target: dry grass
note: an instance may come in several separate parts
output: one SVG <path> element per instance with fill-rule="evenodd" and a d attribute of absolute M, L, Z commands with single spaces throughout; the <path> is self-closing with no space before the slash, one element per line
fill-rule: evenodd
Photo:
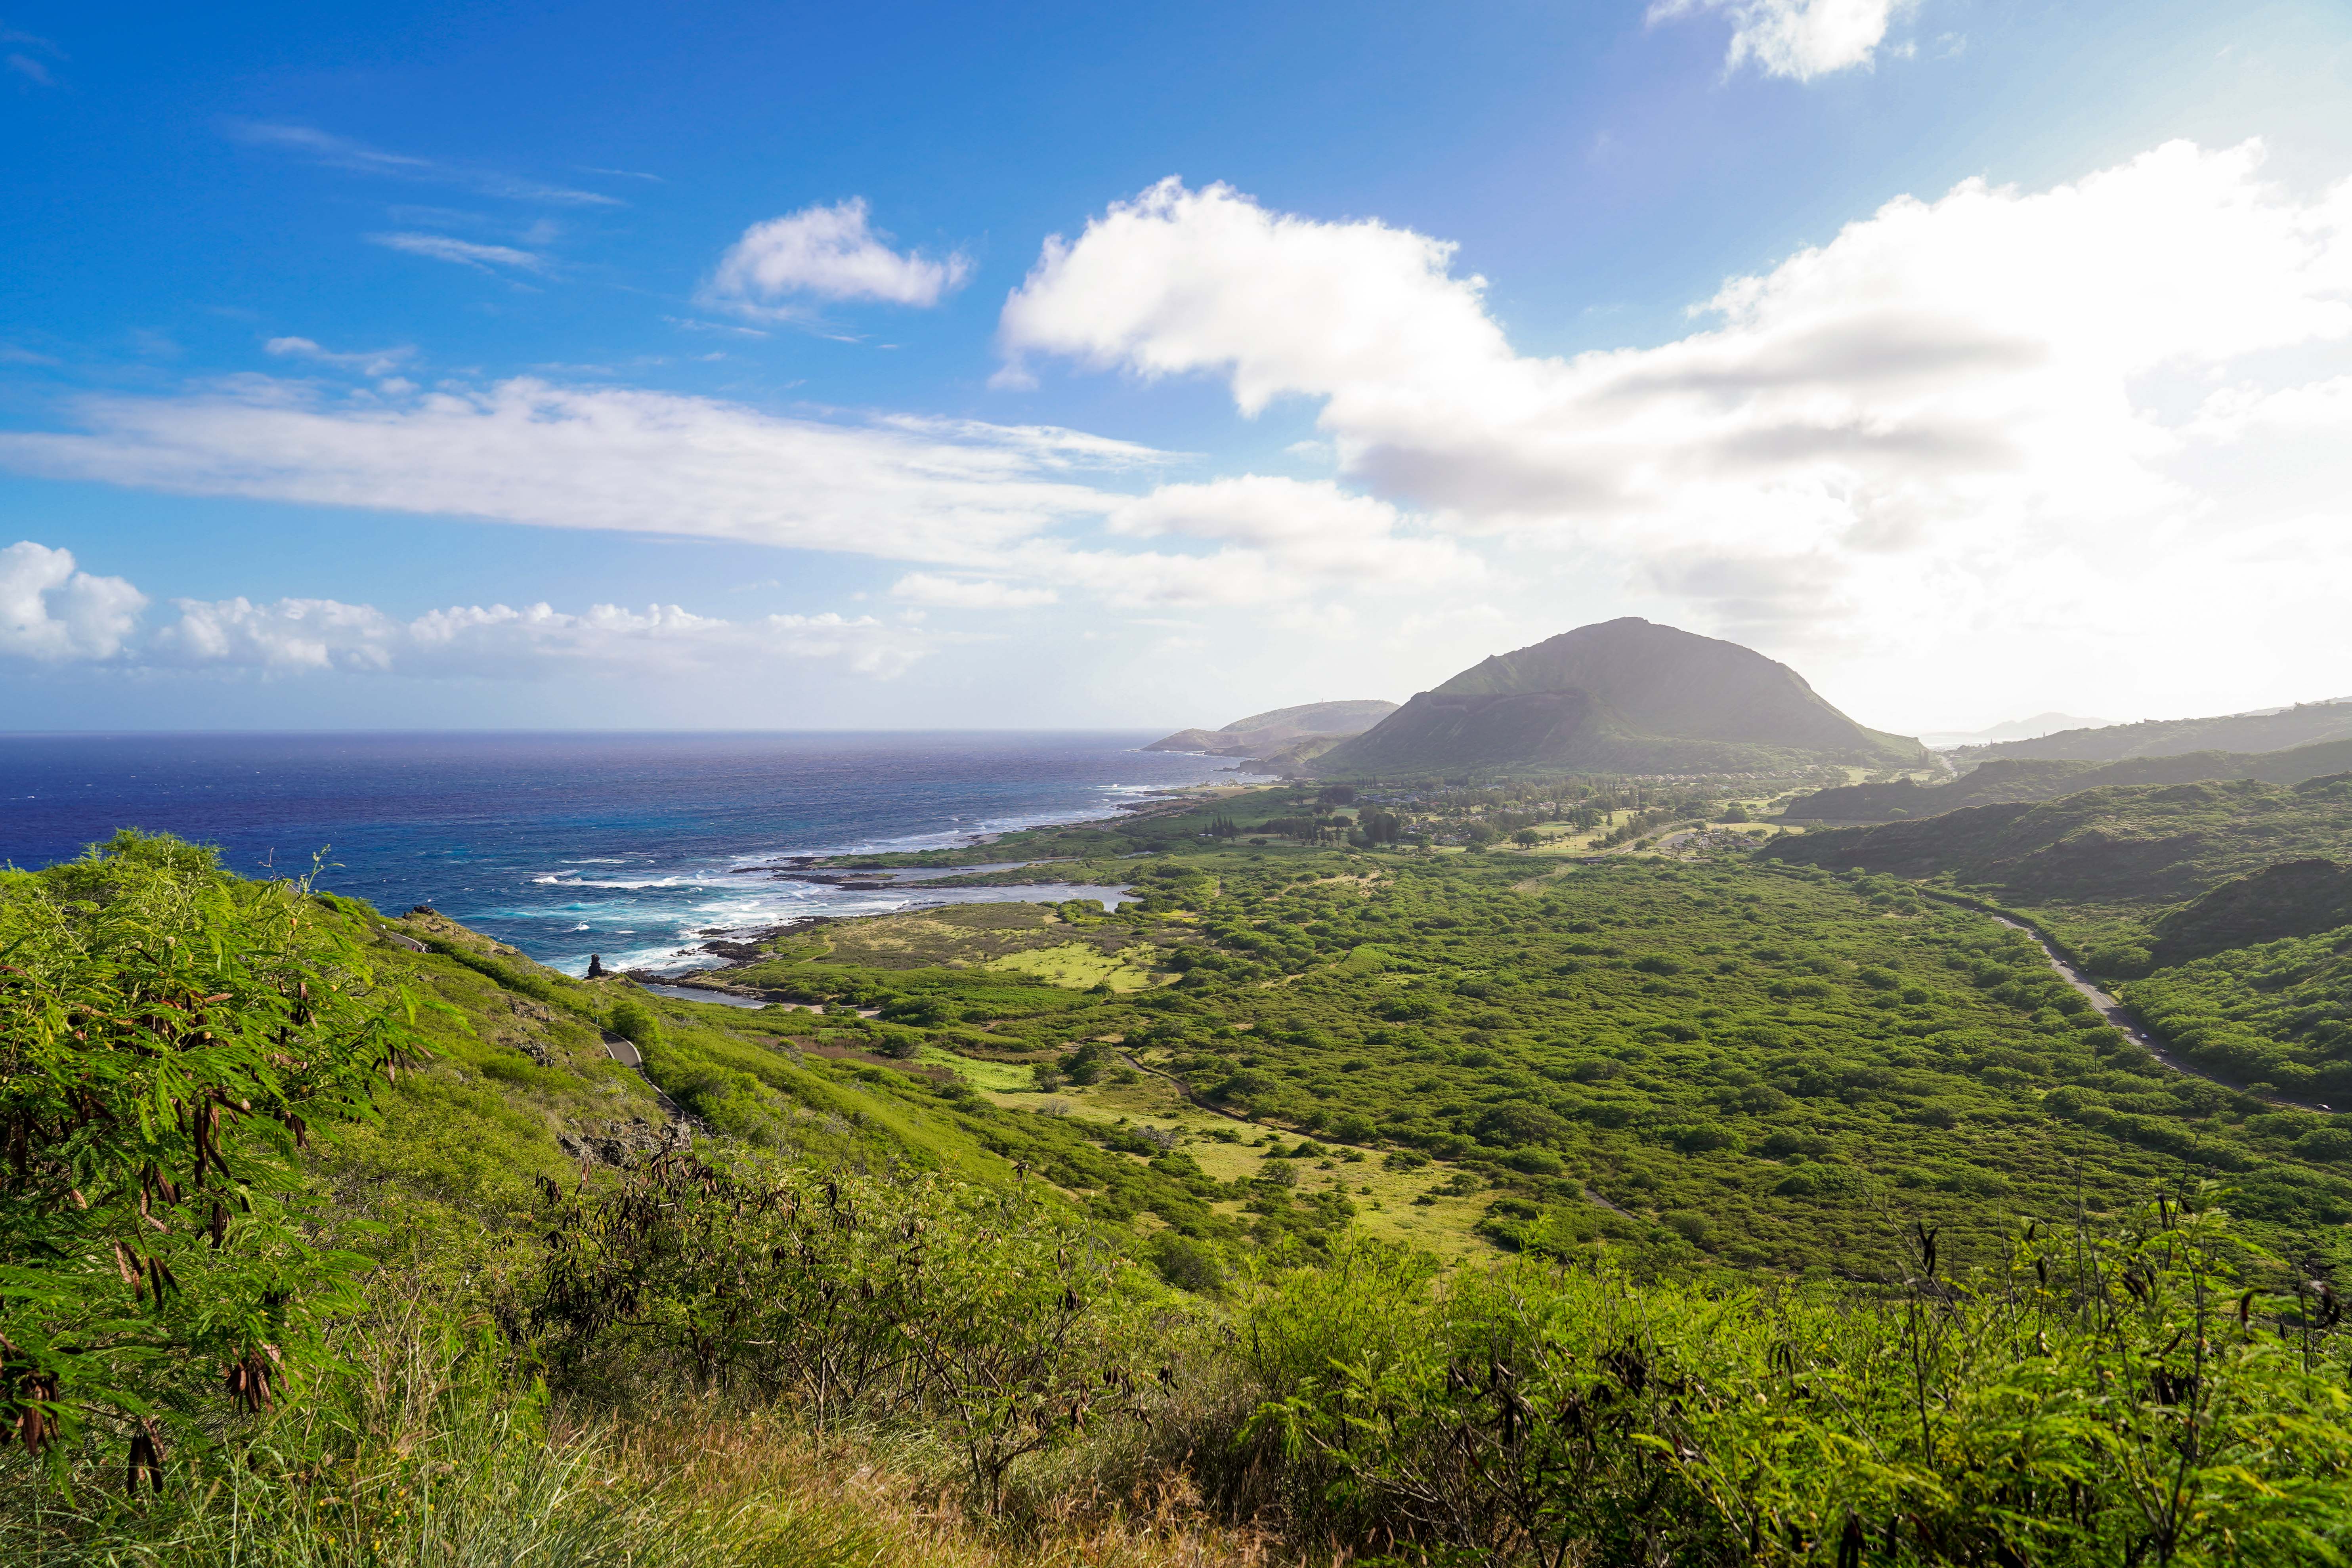
<path fill-rule="evenodd" d="M 747 1410 L 693 1397 L 550 1405 L 476 1323 L 457 1323 L 417 1289 L 387 1280 L 373 1312 L 341 1336 L 347 1368 L 300 1410 L 219 1429 L 212 1454 L 174 1453 L 163 1495 L 121 1500 L 120 1442 L 93 1444 L 71 1466 L 73 1488 L 62 1493 L 15 1447 L 0 1457 L 0 1562 L 19 1568 L 508 1568 L 532 1563 L 579 1568 L 1253 1568 L 1270 1560 L 1269 1536 L 1215 1524 L 1185 1475 L 1130 1433 L 1106 1431 L 1022 1475 L 1003 1518 L 973 1517 L 960 1506 L 958 1458 L 920 1435 L 812 1431 L 786 1408 Z"/>
<path fill-rule="evenodd" d="M 1027 1507 L 1010 1523 L 972 1518 L 958 1506 L 953 1485 L 919 1448 L 901 1452 L 912 1464 L 892 1465 L 874 1439 L 821 1439 L 780 1414 L 728 1414 L 714 1407 L 617 1429 L 607 1450 L 618 1484 L 658 1493 L 671 1511 L 722 1521 L 740 1539 L 819 1538 L 832 1543 L 823 1561 L 878 1568 L 1246 1568 L 1273 1560 L 1266 1535 L 1206 1523 L 1197 1494 L 1179 1478 L 1142 1502 L 1115 1498 L 1100 1488 L 1030 1489 Z"/>

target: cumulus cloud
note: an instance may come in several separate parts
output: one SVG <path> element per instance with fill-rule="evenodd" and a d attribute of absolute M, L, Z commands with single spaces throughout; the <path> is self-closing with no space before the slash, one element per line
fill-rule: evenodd
<path fill-rule="evenodd" d="M 634 609 L 603 604 L 573 615 L 546 605 L 454 606 L 404 620 L 371 605 L 320 598 L 174 600 L 179 618 L 141 640 L 137 628 L 149 598 L 125 579 L 81 572 L 69 551 L 23 541 L 0 552 L 0 654 L 52 665 L 102 662 L 124 669 L 203 669 L 281 675 L 317 672 L 530 679 L 566 674 L 641 677 L 745 669 L 779 662 L 823 662 L 854 674 L 886 679 L 902 673 L 927 651 L 922 634 L 866 616 L 779 615 L 739 621 L 697 615 L 673 605 Z"/>
<path fill-rule="evenodd" d="M 1059 355 L 1148 377 L 1195 373 L 1222 378 L 1244 415 L 1286 395 L 1313 399 L 1347 480 L 1462 529 L 1613 556 L 1625 581 L 1698 607 L 1722 626 L 1827 638 L 1856 635 L 1859 616 L 1892 638 L 2036 600 L 2015 578 L 2055 563 L 2077 601 L 2101 576 L 2095 562 L 2146 560 L 2152 539 L 2193 552 L 2219 525 L 2221 490 L 2200 489 L 2190 468 L 2237 430 L 2344 428 L 2332 381 L 2303 385 L 2294 367 L 2352 335 L 2352 185 L 2305 200 L 2263 182 L 2258 144 L 2212 152 L 2176 142 L 2084 179 L 2034 193 L 1970 180 L 1934 202 L 1903 197 L 1768 271 L 1731 280 L 1694 311 L 1696 331 L 1674 342 L 1559 359 L 1517 354 L 1445 243 L 1373 221 L 1326 223 L 1269 211 L 1223 185 L 1195 191 L 1170 180 L 1110 208 L 1074 241 L 1053 240 L 1002 317 L 1008 356 Z M 2349 474 L 2341 441 L 2325 463 L 2341 495 Z"/>
<path fill-rule="evenodd" d="M 365 236 L 369 243 L 422 257 L 464 266 L 488 272 L 500 267 L 535 273 L 546 270 L 546 258 L 539 254 L 507 246 L 472 242 L 430 232 L 397 231 Z"/>
<path fill-rule="evenodd" d="M 1725 68 L 1731 72 L 1752 61 L 1765 74 L 1802 81 L 1871 62 L 1902 0 L 1657 0 L 1647 15 L 1653 24 L 1704 12 L 1727 15 L 1733 29 Z"/>
<path fill-rule="evenodd" d="M 0 654 L 45 662 L 113 659 L 137 626 L 147 598 L 124 578 L 95 575 L 78 570 L 71 552 L 21 541 L 0 552 Z"/>
<path fill-rule="evenodd" d="M 723 256 L 702 297 L 709 303 L 761 318 L 797 314 L 799 296 L 835 301 L 869 300 L 922 308 L 932 307 L 968 279 L 970 259 L 958 252 L 939 259 L 890 248 L 887 237 L 869 227 L 867 204 L 861 196 L 830 205 L 816 205 L 751 226 Z"/>

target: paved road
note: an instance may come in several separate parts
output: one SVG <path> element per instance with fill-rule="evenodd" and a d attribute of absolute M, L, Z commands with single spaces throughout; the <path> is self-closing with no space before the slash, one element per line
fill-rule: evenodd
<path fill-rule="evenodd" d="M 2161 1065 L 2182 1075 L 2198 1078 L 2239 1093 L 2252 1093 L 2242 1082 L 2190 1065 L 2167 1046 L 2136 1025 L 2122 1005 L 2061 955 L 2042 933 L 2025 922 L 1985 910 L 1978 910 L 2009 927 L 2024 932 L 2033 939 L 2053 968 L 2095 1007 L 2107 1022 L 2148 1051 Z M 2333 1114 L 2330 1105 L 2302 1100 L 2273 1091 L 2254 1096 L 2278 1106 Z"/>

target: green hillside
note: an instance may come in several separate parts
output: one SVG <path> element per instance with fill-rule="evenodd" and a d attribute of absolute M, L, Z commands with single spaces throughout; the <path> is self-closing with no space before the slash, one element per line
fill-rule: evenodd
<path fill-rule="evenodd" d="M 2201 751 L 2107 762 L 1995 757 L 1949 783 L 1925 786 L 1909 779 L 1822 789 L 1790 803 L 1782 815 L 1791 822 L 1873 823 L 1928 816 L 1970 806 L 2042 801 L 2095 788 L 2243 779 L 2286 784 L 2352 769 L 2352 738 L 2266 752 L 2251 753 Z"/>
<path fill-rule="evenodd" d="M 1319 776 L 1344 777 L 1466 770 L 1560 769 L 1597 772 L 1766 773 L 1831 763 L 1915 767 L 1929 761 L 1919 742 L 1863 729 L 1820 698 L 1795 671 L 1741 647 L 1629 617 L 1570 632 L 1510 654 L 1496 656 L 1412 700 L 1370 730 L 1322 753 L 1308 764 Z"/>
<path fill-rule="evenodd" d="M 2287 785 L 2242 781 L 2093 789 L 2042 802 L 1979 806 L 1912 821 L 1815 831 L 1780 842 L 1775 851 L 1792 862 L 1832 868 L 1857 868 L 1914 879 L 1944 878 L 2023 903 L 2063 902 L 2137 907 L 2171 905 L 2279 860 L 2327 855 L 2352 837 L 2352 774 L 2339 773 Z"/>
<path fill-rule="evenodd" d="M 2160 965 L 2175 964 L 2231 949 L 2313 935 L 2352 924 L 2352 868 L 2326 858 L 2287 859 L 2223 883 L 2154 921 L 2150 957 Z"/>
<path fill-rule="evenodd" d="M 77 865 L 0 879 L 0 1114 L 20 1155 L 0 1168 L 0 1327 L 8 1360 L 0 1541 L 10 1563 L 793 1564 L 1248 1563 L 1397 1553 L 1486 1563 L 1828 1562 L 1842 1538 L 1936 1542 L 1944 1561 L 2114 1561 L 2146 1541 L 2145 1489 L 2185 1498 L 2170 1562 L 2299 1561 L 2352 1520 L 2352 1423 L 2340 1407 L 2341 1328 L 2300 1285 L 2345 1263 L 2352 1139 L 2158 1064 L 2100 1022 L 2020 933 L 1895 881 L 1718 852 L 1570 864 L 1520 855 L 1236 845 L 1214 837 L 1058 871 L 1133 881 L 1139 903 L 929 910 L 792 931 L 719 978 L 777 1000 L 761 1008 L 685 1002 L 560 976 L 428 910 L 393 916 L 292 883 L 242 883 L 173 841 L 129 838 Z M 2077 1417 L 2126 1390 L 2157 1459 Z"/>
<path fill-rule="evenodd" d="M 2038 804 L 1975 807 L 1913 822 L 1821 831 L 1776 841 L 1770 852 L 1792 863 L 1858 868 L 1968 889 L 2023 914 L 2072 947 L 2094 971 L 2121 984 L 2120 996 L 2163 1041 L 2226 1079 L 2313 1100 L 2352 1100 L 2352 972 L 2339 959 L 2352 925 L 2352 870 L 2336 859 L 2352 841 L 2352 773 L 2283 785 L 2249 781 L 2094 790 Z"/>
<path fill-rule="evenodd" d="M 2245 714 L 2169 721 L 2151 721 L 2092 729 L 2066 731 L 2027 741 L 2000 742 L 1957 752 L 1955 757 L 1967 760 L 2006 758 L 2108 761 L 2132 757 L 2160 757 L 2211 750 L 2242 752 L 2265 752 L 2335 741 L 2352 741 L 2352 700 L 2299 704 L 2270 714 Z"/>

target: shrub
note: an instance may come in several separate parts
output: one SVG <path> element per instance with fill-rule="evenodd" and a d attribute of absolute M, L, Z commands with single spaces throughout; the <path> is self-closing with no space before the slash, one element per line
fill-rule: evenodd
<path fill-rule="evenodd" d="M 1217 1295 L 1223 1290 L 1223 1272 L 1214 1250 L 1204 1243 L 1170 1229 L 1152 1237 L 1148 1255 L 1158 1275 L 1170 1285 L 1196 1294 Z"/>
<path fill-rule="evenodd" d="M 634 997 L 625 997 L 614 1005 L 607 1023 L 612 1031 L 631 1041 L 644 1050 L 655 1048 L 662 1043 L 662 1031 L 658 1017 L 644 1004 Z"/>
<path fill-rule="evenodd" d="M 89 1419 L 129 1445 L 132 1478 L 159 1468 L 167 1426 L 192 1436 L 224 1406 L 273 1409 L 321 1366 L 324 1317 L 351 1307 L 361 1259 L 324 1244 L 331 1217 L 310 1209 L 294 1152 L 310 1136 L 373 1116 L 372 1091 L 425 1047 L 412 1026 L 415 999 L 383 982 L 345 918 L 309 896 L 304 882 L 245 883 L 217 871 L 211 853 L 173 839 L 125 833 L 78 861 L 0 879 L 0 1130 L 9 1158 L 0 1168 L 0 1432 L 61 1463 Z"/>

